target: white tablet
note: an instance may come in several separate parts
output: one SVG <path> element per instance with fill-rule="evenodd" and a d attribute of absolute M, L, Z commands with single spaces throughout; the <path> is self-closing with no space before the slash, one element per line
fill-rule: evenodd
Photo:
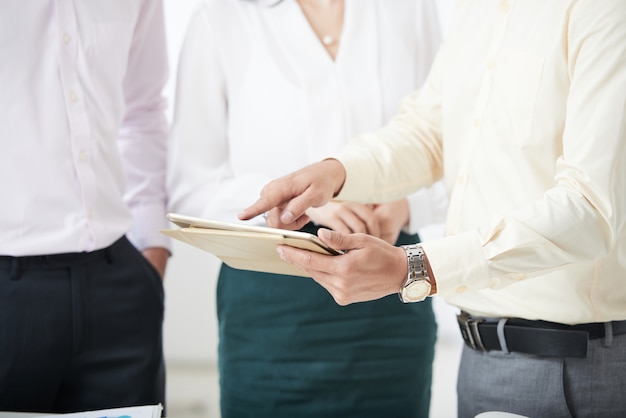
<path fill-rule="evenodd" d="M 304 249 L 328 255 L 339 255 L 343 252 L 331 248 L 324 243 L 315 235 L 299 231 L 294 231 L 265 227 L 223 222 L 171 213 L 166 217 L 181 229 L 174 230 L 163 230 L 164 234 L 209 252 L 220 258 L 225 263 L 234 268 L 291 275 L 308 276 L 305 272 L 282 260 L 276 251 L 276 247 L 282 244 Z"/>

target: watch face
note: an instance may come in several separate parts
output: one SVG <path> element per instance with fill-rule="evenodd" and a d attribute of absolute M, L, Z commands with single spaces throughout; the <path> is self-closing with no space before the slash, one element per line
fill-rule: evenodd
<path fill-rule="evenodd" d="M 431 288 L 430 283 L 426 280 L 417 280 L 405 286 L 402 290 L 402 297 L 405 302 L 417 302 L 422 301 L 430 294 Z"/>

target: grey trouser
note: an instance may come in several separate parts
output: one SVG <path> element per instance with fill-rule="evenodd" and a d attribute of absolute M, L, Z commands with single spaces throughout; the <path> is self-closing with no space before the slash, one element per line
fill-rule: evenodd
<path fill-rule="evenodd" d="M 587 358 L 552 358 L 513 353 L 507 354 L 498 351 L 480 352 L 464 345 L 457 383 L 458 403 L 458 418 L 473 418 L 479 413 L 487 411 L 503 411 L 535 418 L 595 417 L 602 418 L 626 417 L 626 334 L 612 337 L 612 341 L 602 338 L 588 341 Z"/>

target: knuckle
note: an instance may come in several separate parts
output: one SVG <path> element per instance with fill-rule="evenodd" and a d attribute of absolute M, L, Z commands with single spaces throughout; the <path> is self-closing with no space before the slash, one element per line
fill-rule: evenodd
<path fill-rule="evenodd" d="M 348 296 L 343 293 L 338 294 L 334 295 L 334 299 L 337 304 L 341 306 L 345 306 L 349 304 L 350 303 L 347 297 Z"/>

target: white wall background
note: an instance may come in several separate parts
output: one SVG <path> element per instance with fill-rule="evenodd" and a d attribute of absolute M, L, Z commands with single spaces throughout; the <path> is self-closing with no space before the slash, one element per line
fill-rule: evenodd
<path fill-rule="evenodd" d="M 214 363 L 216 359 L 217 335 L 214 295 L 218 262 L 214 256 L 179 242 L 173 242 L 173 254 L 167 268 L 165 279 L 166 308 L 164 330 L 164 349 L 167 362 Z M 174 104 L 177 62 L 187 25 L 198 0 L 164 0 L 170 67 L 170 77 L 165 93 L 169 103 L 168 114 L 171 122 Z"/>
<path fill-rule="evenodd" d="M 204 364 L 212 365 L 216 362 L 217 342 L 217 323 L 215 311 L 215 291 L 218 262 L 215 257 L 185 244 L 174 242 L 174 254 L 169 263 L 165 277 L 166 299 L 166 315 L 164 333 L 165 356 L 168 362 Z M 165 92 L 170 104 L 169 113 L 171 119 L 174 100 L 176 73 L 178 56 L 188 21 L 199 0 L 164 0 L 170 60 L 170 79 Z M 439 339 L 458 339 L 453 310 L 435 297 L 435 305 L 440 331 Z M 439 6 L 443 29 L 447 29 L 453 0 L 435 0 Z"/>

